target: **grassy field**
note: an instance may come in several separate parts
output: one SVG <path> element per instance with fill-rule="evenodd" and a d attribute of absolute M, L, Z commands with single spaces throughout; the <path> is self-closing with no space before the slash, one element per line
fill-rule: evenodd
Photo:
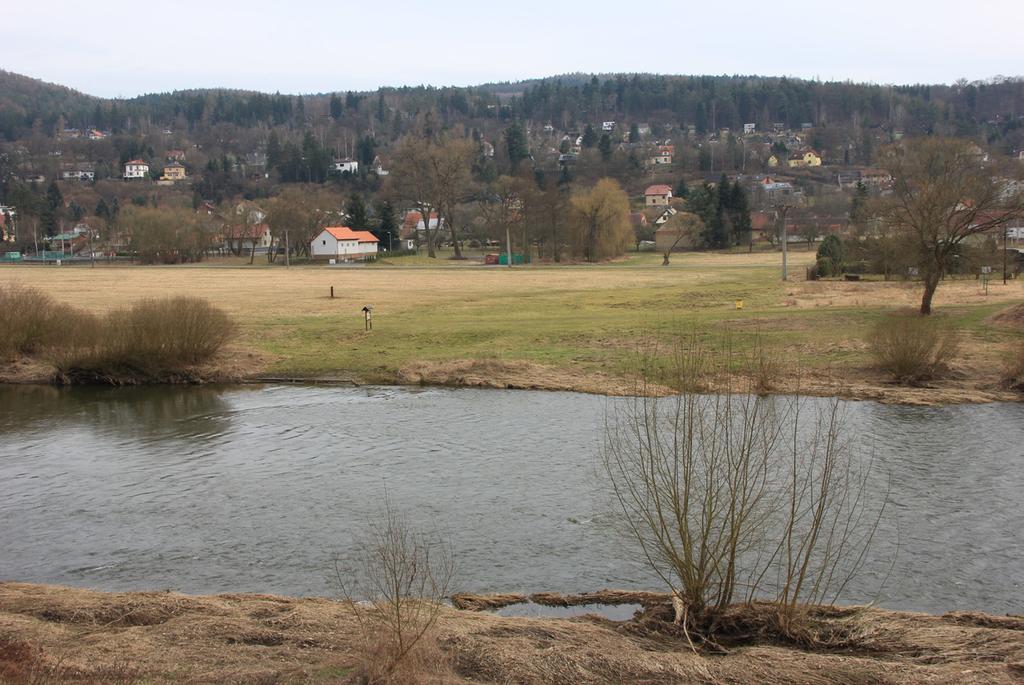
<path fill-rule="evenodd" d="M 681 330 L 714 333 L 730 330 L 741 346 L 758 333 L 789 367 L 814 375 L 838 369 L 848 381 L 850 369 L 864 371 L 868 363 L 863 335 L 886 311 L 916 306 L 920 288 L 914 283 L 803 281 L 804 267 L 814 259 L 811 251 L 790 253 L 790 282 L 780 282 L 778 253 L 679 254 L 664 268 L 658 254 L 642 253 L 608 265 L 573 265 L 506 268 L 412 256 L 364 267 L 292 266 L 243 265 L 236 258 L 220 265 L 153 267 L 22 266 L 0 267 L 0 283 L 16 282 L 40 288 L 60 299 L 101 313 L 139 298 L 179 294 L 203 295 L 229 312 L 242 327 L 234 361 L 244 373 L 297 377 L 351 377 L 369 381 L 456 382 L 467 374 L 523 377 L 508 384 L 591 389 L 623 375 L 641 337 L 665 338 Z M 989 325 L 989 316 L 1024 299 L 1024 282 L 992 283 L 987 296 L 974 279 L 944 282 L 936 297 L 937 312 L 963 331 L 965 367 L 977 382 L 996 377 L 1001 357 L 1022 331 Z M 365 332 L 361 307 L 373 304 L 373 332 Z M 570 380 L 592 378 L 591 385 Z"/>

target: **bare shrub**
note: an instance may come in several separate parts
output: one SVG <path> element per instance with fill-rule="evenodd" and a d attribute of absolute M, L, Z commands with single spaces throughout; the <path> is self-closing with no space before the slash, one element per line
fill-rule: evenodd
<path fill-rule="evenodd" d="M 0 355 L 30 354 L 54 347 L 64 347 L 90 341 L 95 336 L 98 329 L 98 319 L 89 313 L 76 309 L 69 304 L 57 302 L 54 298 L 39 290 L 18 285 L 0 286 Z"/>
<path fill-rule="evenodd" d="M 91 345 L 83 345 L 56 358 L 58 367 L 66 374 L 87 375 L 119 374 L 130 371 L 152 374 L 176 371 L 210 360 L 235 335 L 235 325 L 225 312 L 200 297 L 179 296 L 170 298 L 142 300 L 127 308 L 110 312 L 103 321 Z"/>
<path fill-rule="evenodd" d="M 210 359 L 229 341 L 234 332 L 234 326 L 227 314 L 204 299 L 188 296 L 178 296 L 164 299 L 150 299 L 139 301 L 127 309 L 113 312 L 107 317 L 107 334 L 105 343 L 108 353 L 119 359 L 141 365 L 148 364 L 167 367 L 199 363 Z"/>
<path fill-rule="evenodd" d="M 807 400 L 796 397 L 766 397 L 751 393 L 703 394 L 686 390 L 668 398 L 643 394 L 614 405 L 607 418 L 601 461 L 627 528 L 650 565 L 672 591 L 679 621 L 688 635 L 711 640 L 726 609 L 736 601 L 768 600 L 777 608 L 780 626 L 798 625 L 802 605 L 835 598 L 861 566 L 884 505 L 874 508 L 866 495 L 870 463 L 859 460 L 842 435 L 843 413 L 839 400 L 821 400 L 825 405 L 808 413 Z M 708 348 L 692 338 L 679 343 L 674 354 L 675 388 L 701 387 L 700 375 L 735 363 L 728 350 Z"/>
<path fill-rule="evenodd" d="M 454 576 L 454 560 L 450 543 L 436 534 L 417 530 L 406 515 L 395 509 L 387 496 L 377 520 L 369 522 L 363 534 L 357 537 L 353 548 L 355 561 L 352 569 L 342 569 L 339 560 L 335 561 L 337 582 L 360 627 L 360 645 L 359 682 L 370 684 L 425 682 L 443 682 L 450 670 L 447 659 L 433 634 Z"/>
<path fill-rule="evenodd" d="M 948 371 L 950 362 L 958 350 L 958 339 L 955 333 L 940 320 L 917 315 L 898 314 L 885 317 L 874 326 L 869 334 L 867 342 L 878 367 L 898 382 L 912 384 L 937 378 Z"/>

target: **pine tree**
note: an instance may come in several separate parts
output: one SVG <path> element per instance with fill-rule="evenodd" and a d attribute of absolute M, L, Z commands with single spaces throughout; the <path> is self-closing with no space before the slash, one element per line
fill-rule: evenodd
<path fill-rule="evenodd" d="M 597 135 L 592 125 L 588 124 L 585 129 L 582 138 L 582 147 L 588 149 L 593 147 L 598 141 Z"/>
<path fill-rule="evenodd" d="M 398 225 L 393 207 L 389 201 L 382 201 L 377 206 L 377 227 L 373 231 L 380 242 L 382 247 L 386 245 L 390 250 L 400 237 Z"/>
<path fill-rule="evenodd" d="M 640 138 L 639 127 L 637 123 L 632 123 L 630 127 L 629 136 L 629 143 L 635 143 L 639 142 Z"/>
<path fill-rule="evenodd" d="M 355 230 L 367 230 L 370 225 L 368 211 L 365 202 L 360 194 L 354 192 L 350 197 L 346 207 L 346 212 L 348 216 L 348 223 L 349 227 Z"/>
<path fill-rule="evenodd" d="M 678 183 L 674 192 L 674 196 L 683 199 L 687 199 L 689 192 L 685 179 L 681 178 Z"/>
<path fill-rule="evenodd" d="M 339 120 L 343 113 L 343 104 L 341 100 L 336 94 L 332 94 L 329 103 L 330 116 L 335 120 Z"/>
<path fill-rule="evenodd" d="M 512 169 L 516 170 L 521 162 L 529 157 L 529 151 L 524 130 L 521 125 L 517 123 L 506 129 L 504 135 L 507 155 Z"/>
<path fill-rule="evenodd" d="M 601 136 L 598 147 L 603 161 L 608 162 L 612 156 L 612 145 L 610 136 L 606 133 Z"/>

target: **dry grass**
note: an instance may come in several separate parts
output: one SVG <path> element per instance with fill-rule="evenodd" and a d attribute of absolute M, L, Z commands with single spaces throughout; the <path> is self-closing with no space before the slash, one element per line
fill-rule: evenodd
<path fill-rule="evenodd" d="M 217 362 L 250 377 L 343 378 L 358 382 L 470 384 L 580 390 L 590 392 L 624 391 L 636 340 L 643 335 L 663 336 L 684 326 L 715 333 L 722 330 L 763 331 L 786 364 L 777 380 L 771 370 L 764 376 L 772 392 L 790 391 L 795 384 L 788 374 L 794 368 L 826 395 L 845 392 L 832 378 L 855 379 L 851 397 L 873 397 L 901 392 L 870 367 L 870 355 L 860 341 L 880 313 L 915 302 L 921 294 L 918 283 L 809 281 L 797 279 L 799 266 L 813 262 L 814 253 L 791 252 L 791 281 L 778 281 L 778 254 L 682 254 L 666 268 L 642 255 L 609 265 L 537 267 L 507 269 L 460 265 L 355 268 L 238 266 L 100 267 L 0 267 L 0 283 L 28 284 L 101 315 L 142 300 L 183 292 L 202 296 L 226 312 L 240 327 L 236 345 Z M 975 281 L 944 281 L 936 296 L 936 307 L 965 327 L 961 361 L 968 372 L 939 401 L 981 401 L 1012 398 L 1014 394 L 999 388 L 1007 343 L 1018 334 L 982 324 L 997 303 L 1024 301 L 1024 280 L 993 288 L 986 297 Z M 361 307 L 374 304 L 374 332 L 364 332 Z M 843 365 L 841 374 L 818 372 Z M 743 299 L 744 309 L 735 310 L 734 301 Z"/>
<path fill-rule="evenodd" d="M 452 666 L 452 673 L 409 673 L 409 682 L 522 684 L 534 685 L 646 683 L 769 684 L 963 683 L 969 685 L 1018 683 L 1024 674 L 1024 633 L 1020 620 L 979 614 L 953 614 L 943 617 L 868 609 L 811 608 L 803 633 L 780 640 L 776 618 L 761 606 L 735 607 L 728 615 L 731 638 L 724 654 L 692 654 L 671 618 L 671 607 L 659 604 L 631 622 L 616 623 L 595 617 L 571 619 L 526 619 L 450 610 L 441 613 L 428 661 L 440 655 Z M 359 631 L 357 622 L 344 602 L 260 595 L 185 596 L 174 593 L 107 593 L 59 587 L 6 583 L 0 585 L 0 645 L 0 668 L 8 685 L 57 682 L 24 679 L 25 672 L 66 674 L 65 681 L 95 684 L 102 682 L 279 684 L 352 682 L 357 674 Z"/>

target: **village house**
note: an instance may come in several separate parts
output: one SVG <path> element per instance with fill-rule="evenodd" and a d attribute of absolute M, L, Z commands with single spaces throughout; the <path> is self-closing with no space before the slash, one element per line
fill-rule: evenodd
<path fill-rule="evenodd" d="M 606 132 L 610 132 L 614 130 L 616 125 L 616 121 L 603 121 L 602 124 L 602 131 Z"/>
<path fill-rule="evenodd" d="M 789 156 L 788 163 L 788 167 L 816 167 L 821 166 L 822 162 L 821 157 L 813 150 L 807 150 L 795 153 Z"/>
<path fill-rule="evenodd" d="M 378 239 L 371 233 L 367 231 L 355 231 L 348 227 L 325 227 L 310 243 L 310 254 L 313 259 L 331 259 L 347 261 L 363 259 L 370 255 L 376 255 L 378 251 Z"/>
<path fill-rule="evenodd" d="M 170 162 L 174 161 L 179 162 L 183 162 L 185 159 L 185 151 L 180 149 L 171 149 L 166 152 L 165 157 L 166 161 Z"/>
<path fill-rule="evenodd" d="M 483 156 L 489 158 L 493 158 L 495 154 L 495 148 L 493 144 L 487 141 L 482 141 L 481 146 Z"/>
<path fill-rule="evenodd" d="M 424 223 L 422 213 L 415 210 L 411 210 L 406 212 L 400 232 L 401 239 L 410 239 L 425 231 L 427 227 Z M 444 227 L 444 223 L 443 219 L 439 219 L 437 212 L 430 212 L 429 227 L 432 231 Z"/>
<path fill-rule="evenodd" d="M 358 161 L 349 158 L 345 158 L 340 160 L 336 160 L 333 164 L 332 168 L 335 173 L 347 173 L 354 174 L 358 172 L 359 165 Z"/>
<path fill-rule="evenodd" d="M 149 174 L 149 165 L 143 160 L 136 159 L 125 162 L 123 177 L 126 180 L 147 178 Z"/>
<path fill-rule="evenodd" d="M 755 133 L 756 129 L 756 123 L 744 123 L 743 127 L 743 131 L 744 135 L 751 135 Z"/>
<path fill-rule="evenodd" d="M 183 164 L 176 162 L 172 162 L 164 166 L 161 180 L 175 182 L 173 181 L 185 180 L 186 176 L 186 170 Z"/>
<path fill-rule="evenodd" d="M 649 159 L 649 164 L 654 166 L 663 165 L 671 165 L 673 161 L 674 151 L 674 145 L 659 145 L 654 148 L 652 155 Z"/>
<path fill-rule="evenodd" d="M 860 174 L 860 181 L 867 186 L 877 188 L 886 188 L 891 186 L 893 179 L 891 174 L 887 171 L 883 169 L 863 169 Z"/>
<path fill-rule="evenodd" d="M 771 154 L 767 160 L 767 166 L 772 167 L 778 167 L 779 163 L 779 159 L 777 155 Z"/>
<path fill-rule="evenodd" d="M 672 197 L 672 190 L 670 186 L 665 184 L 657 184 L 648 187 L 645 191 L 645 206 L 667 206 Z"/>
<path fill-rule="evenodd" d="M 390 172 L 384 166 L 384 162 L 380 156 L 376 156 L 373 161 L 371 168 L 374 173 L 378 176 L 387 176 Z"/>
<path fill-rule="evenodd" d="M 64 165 L 61 172 L 61 180 L 92 181 L 95 179 L 95 171 L 93 165 L 89 164 L 83 164 L 79 165 Z"/>
<path fill-rule="evenodd" d="M 754 242 L 761 242 L 769 240 L 770 232 L 774 227 L 771 217 L 768 212 L 762 211 L 751 212 L 751 240 Z"/>
<path fill-rule="evenodd" d="M 265 223 L 260 223 L 248 225 L 242 224 L 225 227 L 223 231 L 224 248 L 230 251 L 242 253 L 249 253 L 255 249 L 255 253 L 265 253 L 270 249 L 272 242 L 272 236 L 269 226 Z"/>

